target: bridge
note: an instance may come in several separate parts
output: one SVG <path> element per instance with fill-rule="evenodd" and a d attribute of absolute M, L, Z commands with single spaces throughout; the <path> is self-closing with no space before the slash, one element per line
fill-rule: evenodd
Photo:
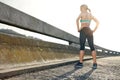
<path fill-rule="evenodd" d="M 90 79 L 94 80 L 99 79 L 101 80 L 110 79 L 114 80 L 115 79 L 119 80 L 120 78 L 118 75 L 120 75 L 120 67 L 119 63 L 120 57 L 120 52 L 115 51 L 104 48 L 97 45 L 95 45 L 97 56 L 99 63 L 99 67 L 97 70 L 93 70 L 88 66 L 87 65 L 92 65 L 89 63 L 93 62 L 91 60 L 90 50 L 86 48 L 86 53 L 87 53 L 84 60 L 86 66 L 82 69 L 81 70 L 75 69 L 73 67 L 75 62 L 79 61 L 78 55 L 79 51 L 79 47 L 76 47 L 76 45 L 79 45 L 79 38 L 70 34 L 51 25 L 27 14 L 14 8 L 10 6 L 0 2 L 0 23 L 4 25 L 9 25 L 7 26 L 15 27 L 33 32 L 45 35 L 69 42 L 69 45 L 65 45 L 56 43 L 48 42 L 37 39 L 19 36 L 15 36 L 5 33 L 0 32 L 0 79 L 3 80 L 9 79 L 12 80 L 27 80 L 25 79 L 34 80 L 83 80 Z M 87 42 L 84 46 L 89 47 L 88 43 Z M 94 71 L 93 77 L 91 77 L 91 75 Z M 111 74 L 109 78 L 109 76 L 110 72 Z M 117 69 L 115 70 L 112 69 Z"/>

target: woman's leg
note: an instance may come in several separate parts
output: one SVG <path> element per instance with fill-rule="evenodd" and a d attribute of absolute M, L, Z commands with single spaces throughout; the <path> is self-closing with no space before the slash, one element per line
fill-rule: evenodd
<path fill-rule="evenodd" d="M 95 63 L 97 63 L 96 58 L 96 51 L 94 49 L 92 52 L 93 61 L 93 65 Z"/>
<path fill-rule="evenodd" d="M 85 48 L 86 36 L 84 32 L 82 30 L 80 33 L 80 49 L 79 58 L 81 63 L 83 63 L 83 61 L 85 50 L 84 52 Z"/>
<path fill-rule="evenodd" d="M 80 48 L 79 57 L 80 61 L 75 65 L 75 68 L 82 68 L 83 66 L 83 61 L 84 55 L 85 45 L 86 37 L 83 31 L 81 29 L 80 34 Z"/>
<path fill-rule="evenodd" d="M 79 57 L 80 63 L 83 63 L 84 53 L 85 53 L 84 50 L 80 50 Z"/>
<path fill-rule="evenodd" d="M 93 34 L 89 35 L 88 35 L 87 39 L 91 50 L 91 54 L 93 58 L 93 63 L 97 63 L 96 60 L 96 52 L 94 47 Z"/>
<path fill-rule="evenodd" d="M 93 67 L 91 68 L 96 69 L 97 68 L 96 55 L 96 53 L 93 42 L 93 35 L 91 35 L 87 37 L 88 41 L 91 51 L 91 52 L 93 59 Z"/>

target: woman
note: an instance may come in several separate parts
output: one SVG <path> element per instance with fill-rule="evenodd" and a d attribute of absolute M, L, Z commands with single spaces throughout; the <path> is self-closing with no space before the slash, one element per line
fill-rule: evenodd
<path fill-rule="evenodd" d="M 80 68 L 84 67 L 83 66 L 83 59 L 85 51 L 84 52 L 85 48 L 85 44 L 87 38 L 87 40 L 91 50 L 91 52 L 93 59 L 93 69 L 96 69 L 97 67 L 96 56 L 96 52 L 94 47 L 93 38 L 93 34 L 96 30 L 98 27 L 99 23 L 97 19 L 91 14 L 91 10 L 89 9 L 87 5 L 84 4 L 80 6 L 80 10 L 81 12 L 76 21 L 78 32 L 80 32 L 80 57 L 79 55 L 80 60 L 75 66 L 75 67 Z M 96 24 L 96 25 L 94 29 L 95 30 L 91 30 L 89 26 L 90 26 L 91 20 L 93 20 Z M 80 22 L 81 24 L 79 27 Z"/>

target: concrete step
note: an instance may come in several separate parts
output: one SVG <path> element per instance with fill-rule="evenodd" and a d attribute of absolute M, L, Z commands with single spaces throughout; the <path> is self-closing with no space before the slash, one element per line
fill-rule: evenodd
<path fill-rule="evenodd" d="M 25 63 L 23 66 L 19 66 L 13 67 L 11 66 L 7 68 L 8 67 L 4 67 L 4 68 L 0 70 L 0 78 L 6 78 L 18 75 L 25 73 L 29 73 L 34 71 L 38 71 L 39 69 L 39 71 L 47 69 L 55 68 L 56 67 L 65 65 L 74 63 L 80 60 L 78 58 L 75 58 L 71 59 L 65 59 L 53 61 L 45 62 L 46 63 L 41 63 L 37 62 L 33 64 L 34 63 L 30 63 L 26 65 Z M 92 56 L 87 56 L 83 59 L 85 60 L 83 61 L 93 59 L 90 57 Z"/>

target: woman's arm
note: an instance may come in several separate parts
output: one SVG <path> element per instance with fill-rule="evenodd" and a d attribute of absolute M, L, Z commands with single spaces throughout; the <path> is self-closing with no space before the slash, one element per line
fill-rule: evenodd
<path fill-rule="evenodd" d="M 80 14 L 76 20 L 76 23 L 78 31 L 79 32 L 80 32 L 79 21 L 81 17 L 81 16 Z"/>
<path fill-rule="evenodd" d="M 93 31 L 94 33 L 96 31 L 99 25 L 99 21 L 94 17 L 92 18 L 96 23 L 96 25 Z"/>

